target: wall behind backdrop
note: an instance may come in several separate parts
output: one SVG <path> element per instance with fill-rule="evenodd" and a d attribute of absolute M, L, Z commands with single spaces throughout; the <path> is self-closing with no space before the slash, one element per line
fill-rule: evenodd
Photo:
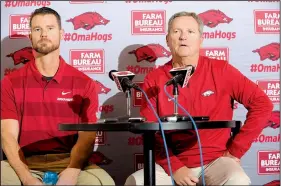
<path fill-rule="evenodd" d="M 1 1 L 1 38 L 2 42 L 1 59 L 1 79 L 5 75 L 29 62 L 33 57 L 31 53 L 31 44 L 25 36 L 29 33 L 29 16 L 32 11 L 42 6 L 48 6 L 56 10 L 61 15 L 63 29 L 65 29 L 65 37 L 61 44 L 61 55 L 67 62 L 86 74 L 99 84 L 99 100 L 100 106 L 97 114 L 99 118 L 115 117 L 126 114 L 126 110 L 124 106 L 126 102 L 124 93 L 120 92 L 113 81 L 108 77 L 108 72 L 113 69 L 120 70 L 128 70 L 136 74 L 134 81 L 141 84 L 144 77 L 149 71 L 169 61 L 171 57 L 165 41 L 165 37 L 168 20 L 172 14 L 181 11 L 193 11 L 199 14 L 205 25 L 203 35 L 205 39 L 201 54 L 209 57 L 227 60 L 268 94 L 274 105 L 271 118 L 263 132 L 253 143 L 251 148 L 242 159 L 242 166 L 250 177 L 253 185 L 268 185 L 279 179 L 280 155 L 279 147 L 280 137 L 279 127 L 280 123 L 279 99 L 280 95 L 280 85 L 279 78 L 280 64 L 279 15 L 279 1 L 269 1 L 265 2 L 253 1 L 232 1 L 228 2 L 204 1 L 103 1 Z M 124 184 L 126 177 L 135 171 L 143 167 L 142 144 L 142 136 L 127 132 L 117 133 L 111 132 L 98 132 L 95 149 L 98 150 L 95 161 L 112 175 L 117 184 Z M 142 93 L 133 91 L 132 98 L 132 116 L 138 116 Z M 247 111 L 240 103 L 235 103 L 234 120 L 245 121 Z M 149 49 L 154 48 L 153 52 Z"/>

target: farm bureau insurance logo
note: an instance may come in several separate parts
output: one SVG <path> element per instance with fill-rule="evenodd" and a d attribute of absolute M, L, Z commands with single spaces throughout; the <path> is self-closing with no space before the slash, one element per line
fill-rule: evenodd
<path fill-rule="evenodd" d="M 11 39 L 22 38 L 26 38 L 30 33 L 30 29 L 29 25 L 30 15 L 22 14 L 19 14 L 15 15 L 10 15 L 9 28 L 9 36 Z"/>
<path fill-rule="evenodd" d="M 166 11 L 164 10 L 135 10 L 131 12 L 131 31 L 132 35 L 165 35 L 166 15 Z"/>
<path fill-rule="evenodd" d="M 100 146 L 105 145 L 105 139 L 106 141 L 105 136 L 105 132 L 103 131 L 97 131 L 96 134 L 95 145 L 99 145 Z"/>
<path fill-rule="evenodd" d="M 279 98 L 280 96 L 280 81 L 278 80 L 257 80 L 257 82 L 256 82 L 259 87 L 263 90 L 272 102 L 274 104 L 279 104 L 280 102 Z"/>
<path fill-rule="evenodd" d="M 80 31 L 85 34 L 80 34 L 75 32 L 73 33 L 65 33 L 64 38 L 65 41 L 102 41 L 106 42 L 112 40 L 112 34 L 107 34 L 95 32 L 88 33 L 86 32 L 92 30 L 97 26 L 103 26 L 107 25 L 110 21 L 97 12 L 87 12 L 80 14 L 72 18 L 67 19 L 66 22 L 71 23 L 72 23 L 74 30 Z"/>
<path fill-rule="evenodd" d="M 142 98 L 143 95 L 141 91 L 133 89 L 133 106 L 135 107 L 139 107 L 141 106 Z M 143 82 L 133 82 L 136 83 L 141 89 L 143 85 Z"/>
<path fill-rule="evenodd" d="M 255 29 L 255 33 L 258 34 L 278 34 L 280 31 L 280 20 L 279 22 L 280 15 L 280 11 L 278 10 L 254 10 L 254 15 Z"/>
<path fill-rule="evenodd" d="M 225 47 L 206 47 L 201 49 L 200 50 L 200 55 L 201 55 L 211 58 L 221 60 L 229 61 L 229 48 Z"/>
<path fill-rule="evenodd" d="M 258 54 L 259 57 L 261 62 L 263 63 L 259 64 L 252 64 L 250 67 L 250 71 L 253 72 L 279 72 L 280 70 L 280 65 L 279 61 L 280 57 L 280 43 L 274 42 L 268 44 L 255 49 L 251 52 Z M 264 63 L 265 63 L 269 64 L 267 62 L 273 63 L 273 65 L 264 65 Z"/>
<path fill-rule="evenodd" d="M 228 17 L 226 14 L 219 10 L 216 10 L 213 9 L 206 11 L 198 14 L 198 15 L 202 21 L 205 26 L 211 29 L 216 28 L 214 27 L 219 27 L 224 24 L 230 24 L 233 20 L 233 18 Z M 213 31 L 207 32 L 208 31 L 203 32 L 203 37 L 206 39 L 225 39 L 229 40 L 237 38 L 236 37 L 236 32 L 224 32 L 221 30 L 215 30 L 217 31 Z"/>
<path fill-rule="evenodd" d="M 258 174 L 261 175 L 279 174 L 280 170 L 280 151 L 276 151 L 278 150 L 274 151 L 258 151 Z"/>
<path fill-rule="evenodd" d="M 7 8 L 20 7 L 38 6 L 41 6 L 46 7 L 44 6 L 49 6 L 51 5 L 51 1 L 33 1 L 35 0 L 29 1 L 18 1 L 20 0 L 14 1 L 10 0 L 6 0 L 4 5 L 6 9 Z"/>
<path fill-rule="evenodd" d="M 144 163 L 143 154 L 141 153 L 135 153 L 134 156 L 134 166 L 135 164 L 134 168 L 135 166 L 135 171 L 142 169 L 143 169 L 144 165 Z"/>
<path fill-rule="evenodd" d="M 77 69 L 82 72 L 87 73 L 103 74 L 105 71 L 105 57 L 104 50 L 102 49 L 90 49 L 86 50 L 72 49 L 74 50 L 70 50 L 70 64 Z"/>

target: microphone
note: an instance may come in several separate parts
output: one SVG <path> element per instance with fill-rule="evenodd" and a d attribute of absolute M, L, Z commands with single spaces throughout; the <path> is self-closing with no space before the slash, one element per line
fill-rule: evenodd
<path fill-rule="evenodd" d="M 192 65 L 188 65 L 184 67 L 180 67 L 174 68 L 170 70 L 170 73 L 173 77 L 165 84 L 168 86 L 172 84 L 177 85 L 175 84 L 179 84 L 182 88 L 186 87 L 191 76 L 194 72 L 194 67 Z"/>
<path fill-rule="evenodd" d="M 135 76 L 135 74 L 129 71 L 120 71 L 120 72 L 116 70 L 112 70 L 109 72 L 109 76 L 111 80 L 115 81 L 116 84 L 118 89 L 121 91 L 125 92 L 128 88 L 133 88 L 139 90 L 140 90 L 138 85 L 132 82 L 132 80 Z"/>

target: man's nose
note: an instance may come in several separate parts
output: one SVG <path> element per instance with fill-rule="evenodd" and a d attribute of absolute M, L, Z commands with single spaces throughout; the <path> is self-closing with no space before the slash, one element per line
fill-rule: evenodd
<path fill-rule="evenodd" d="M 47 31 L 46 30 L 42 30 L 41 35 L 41 37 L 46 37 L 47 35 Z"/>
<path fill-rule="evenodd" d="M 183 32 L 182 32 L 179 38 L 181 40 L 186 40 L 187 38 L 187 34 Z"/>

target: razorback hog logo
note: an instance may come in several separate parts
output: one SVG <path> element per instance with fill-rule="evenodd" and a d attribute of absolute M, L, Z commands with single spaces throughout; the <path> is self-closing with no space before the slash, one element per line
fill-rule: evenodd
<path fill-rule="evenodd" d="M 270 182 L 263 185 L 264 186 L 280 186 L 280 180 L 274 180 Z"/>
<path fill-rule="evenodd" d="M 227 17 L 224 13 L 219 10 L 214 10 L 212 9 L 199 14 L 198 15 L 202 21 L 204 25 L 209 26 L 207 27 L 213 28 L 217 26 L 218 24 L 223 23 L 228 23 L 228 24 L 234 19 Z"/>
<path fill-rule="evenodd" d="M 74 30 L 77 30 L 81 28 L 86 29 L 84 30 L 89 30 L 93 28 L 98 25 L 105 25 L 110 21 L 102 17 L 99 13 L 95 12 L 86 12 L 84 13 L 79 15 L 72 18 L 68 20 L 65 21 L 67 22 L 71 22 L 73 25 L 74 26 Z"/>
<path fill-rule="evenodd" d="M 25 64 L 30 61 L 33 60 L 34 60 L 34 56 L 32 51 L 32 47 L 27 47 L 23 48 L 7 55 L 5 56 L 7 57 L 11 57 L 13 59 L 14 63 L 14 65 L 17 65 L 21 63 Z"/>
<path fill-rule="evenodd" d="M 267 127 L 270 127 L 275 129 L 280 127 L 280 111 L 273 111 L 270 118 L 267 123 Z"/>
<path fill-rule="evenodd" d="M 158 58 L 163 57 L 168 57 L 172 54 L 164 48 L 164 47 L 159 44 L 149 44 L 147 45 L 146 45 L 136 49 L 137 50 L 130 51 L 129 54 L 135 54 L 136 58 L 137 58 L 137 62 L 142 62 L 140 61 L 146 60 L 150 62 L 155 62 Z"/>
<path fill-rule="evenodd" d="M 90 156 L 89 161 L 91 164 L 102 165 L 106 165 L 111 164 L 113 160 L 112 160 L 108 158 L 103 154 L 101 152 L 95 151 L 96 152 L 92 152 L 94 153 Z"/>
<path fill-rule="evenodd" d="M 97 93 L 100 94 L 107 94 L 110 90 L 111 92 L 111 89 L 104 86 L 103 84 L 96 80 L 95 83 L 96 81 L 97 89 Z"/>
<path fill-rule="evenodd" d="M 16 70 L 18 69 L 16 68 L 6 68 L 4 72 L 4 75 L 7 75 L 11 73 Z"/>
<path fill-rule="evenodd" d="M 252 51 L 254 53 L 258 53 L 260 57 L 260 60 L 263 61 L 266 59 L 271 59 L 269 60 L 275 61 L 279 59 L 280 57 L 280 43 L 276 43 L 274 42 L 272 43 L 271 43 L 267 45 L 261 47 L 257 49 Z"/>

